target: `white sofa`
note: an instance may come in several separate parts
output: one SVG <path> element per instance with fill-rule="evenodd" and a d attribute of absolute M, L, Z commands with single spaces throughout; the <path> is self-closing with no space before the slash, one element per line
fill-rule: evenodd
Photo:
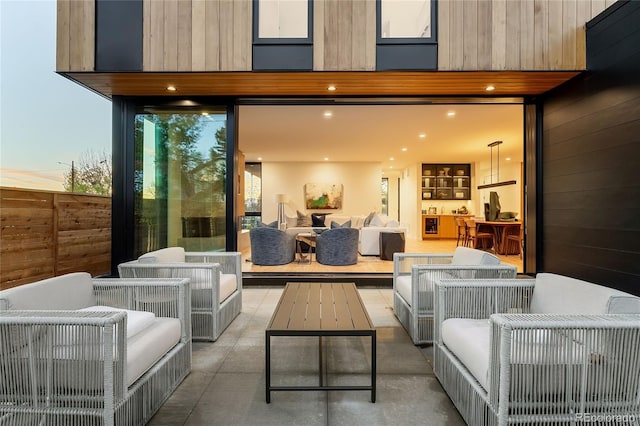
<path fill-rule="evenodd" d="M 630 418 L 638 421 L 640 412 L 640 298 L 616 290 L 560 275 L 541 273 L 534 279 L 441 280 L 437 283 L 435 321 L 434 372 L 466 422 L 471 425 L 545 424 L 635 424 Z"/>
<path fill-rule="evenodd" d="M 453 253 L 394 253 L 393 289 L 394 303 L 394 313 L 409 334 L 416 345 L 432 343 L 433 339 L 434 287 L 437 280 L 444 278 L 516 278 L 517 268 L 511 265 L 502 264 L 498 258 L 492 254 L 481 250 L 464 247 L 457 247 Z"/>
<path fill-rule="evenodd" d="M 358 248 L 359 253 L 363 255 L 380 256 L 380 245 L 379 240 L 381 232 L 391 232 L 404 233 L 407 237 L 407 228 L 403 226 L 399 225 L 397 226 L 374 226 L 362 227 L 360 230 Z"/>
<path fill-rule="evenodd" d="M 241 252 L 187 252 L 181 247 L 170 247 L 153 251 L 142 255 L 137 260 L 123 263 L 117 266 L 120 276 L 124 278 L 188 278 L 190 282 L 191 294 L 192 336 L 193 340 L 202 340 L 215 341 L 232 321 L 240 314 L 242 306 L 242 283 Z"/>
<path fill-rule="evenodd" d="M 327 214 L 324 221 L 325 225 L 323 226 L 298 226 L 297 217 L 286 217 L 287 222 L 286 233 L 295 237 L 297 234 L 311 232 L 315 229 L 329 229 L 332 221 L 340 225 L 342 225 L 348 221 L 351 221 L 351 228 L 360 228 L 364 222 L 365 216 L 359 215 L 349 216 L 351 215 L 337 214 Z"/>
<path fill-rule="evenodd" d="M 187 279 L 151 280 L 93 279 L 88 273 L 73 273 L 6 290 L 0 293 L 0 424 L 73 424 L 130 425 L 145 424 L 189 373 L 191 368 L 191 341 L 189 283 Z"/>

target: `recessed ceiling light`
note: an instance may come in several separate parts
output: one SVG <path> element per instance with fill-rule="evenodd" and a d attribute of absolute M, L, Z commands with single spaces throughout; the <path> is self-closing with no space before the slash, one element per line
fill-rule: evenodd
<path fill-rule="evenodd" d="M 329 158 L 328 157 L 324 157 L 324 161 L 329 161 Z"/>
<path fill-rule="evenodd" d="M 511 157 L 506 157 L 505 159 L 506 161 L 510 161 L 511 159 Z"/>
<path fill-rule="evenodd" d="M 419 138 L 426 138 L 426 134 L 424 133 L 420 133 L 419 136 Z"/>
<path fill-rule="evenodd" d="M 263 158 L 262 157 L 258 157 L 257 159 L 258 161 L 262 161 Z"/>
<path fill-rule="evenodd" d="M 390 161 L 394 161 L 394 157 L 390 157 L 389 159 Z"/>
<path fill-rule="evenodd" d="M 404 146 L 401 150 L 402 152 L 406 152 L 408 149 L 405 147 Z"/>
<path fill-rule="evenodd" d="M 389 166 L 389 169 L 393 169 L 393 166 Z"/>
<path fill-rule="evenodd" d="M 327 89 L 329 91 L 334 91 L 336 90 L 336 86 L 334 85 L 329 85 Z"/>
<path fill-rule="evenodd" d="M 202 112 L 203 117 L 204 116 L 208 116 L 210 114 L 207 112 Z"/>
<path fill-rule="evenodd" d="M 166 90 L 169 91 L 175 91 L 177 90 L 175 86 L 171 85 L 167 86 Z"/>
<path fill-rule="evenodd" d="M 489 85 L 484 89 L 487 91 L 491 91 L 495 90 L 495 86 L 491 85 Z"/>
<path fill-rule="evenodd" d="M 332 117 L 333 113 L 330 111 L 325 111 L 324 113 L 324 117 L 328 118 Z"/>
<path fill-rule="evenodd" d="M 449 111 L 448 113 L 447 111 L 447 116 L 450 117 L 454 117 L 456 114 L 456 112 L 454 111 Z"/>

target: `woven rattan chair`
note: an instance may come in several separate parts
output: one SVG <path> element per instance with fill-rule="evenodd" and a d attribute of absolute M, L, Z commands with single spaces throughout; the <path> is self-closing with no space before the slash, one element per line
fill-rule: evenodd
<path fill-rule="evenodd" d="M 242 307 L 242 285 L 241 254 L 237 252 L 186 252 L 180 247 L 173 247 L 147 253 L 137 260 L 120 264 L 118 268 L 120 276 L 124 278 L 189 278 L 191 285 L 192 336 L 194 340 L 202 340 L 215 341 L 232 321 L 238 316 Z"/>
<path fill-rule="evenodd" d="M 141 425 L 146 424 L 191 370 L 191 340 L 189 284 L 187 279 L 140 280 L 118 279 L 92 279 L 87 273 L 74 273 L 21 286 L 0 292 L 0 425 Z M 134 333 L 133 312 L 153 317 Z M 108 311 L 114 308 L 125 309 L 129 312 Z"/>
<path fill-rule="evenodd" d="M 442 280 L 436 284 L 434 359 L 434 373 L 466 422 L 471 425 L 548 424 L 630 424 L 638 420 L 640 407 L 640 298 L 601 286 L 552 274 L 537 274 L 536 279 Z"/>
<path fill-rule="evenodd" d="M 394 253 L 393 289 L 394 301 L 394 313 L 409 334 L 416 345 L 429 343 L 433 341 L 434 284 L 438 279 L 467 277 L 472 278 L 511 278 L 516 276 L 517 271 L 515 266 L 501 264 L 498 258 L 491 254 L 483 251 L 464 247 L 457 247 L 454 253 L 434 254 L 406 253 Z"/>

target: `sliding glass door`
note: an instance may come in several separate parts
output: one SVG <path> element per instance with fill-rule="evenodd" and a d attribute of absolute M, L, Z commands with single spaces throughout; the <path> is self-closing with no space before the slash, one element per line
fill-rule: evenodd
<path fill-rule="evenodd" d="M 155 249 L 179 245 L 189 251 L 225 250 L 226 239 L 226 194 L 227 116 L 225 107 L 201 109 L 197 111 L 148 109 L 137 113 L 135 119 L 135 171 L 134 175 L 135 219 L 135 254 L 139 255 Z"/>

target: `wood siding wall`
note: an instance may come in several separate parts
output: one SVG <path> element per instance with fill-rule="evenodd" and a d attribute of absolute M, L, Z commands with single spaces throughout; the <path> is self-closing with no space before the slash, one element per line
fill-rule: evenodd
<path fill-rule="evenodd" d="M 633 1 L 613 7 L 607 16 L 588 29 L 588 60 L 589 74 L 578 77 L 552 92 L 544 104 L 543 131 L 543 200 L 542 270 L 581 278 L 640 295 L 640 181 L 637 174 L 640 169 L 640 45 L 640 2 Z"/>
<path fill-rule="evenodd" d="M 57 9 L 56 67 L 57 71 L 93 71 L 95 62 L 95 0 L 57 0 Z"/>
<path fill-rule="evenodd" d="M 111 197 L 50 192 L 22 189 L 0 188 L 0 289 L 3 289 L 71 272 L 85 271 L 95 275 L 110 273 L 111 233 Z"/>
<path fill-rule="evenodd" d="M 143 29 L 143 71 L 250 71 L 252 67 L 252 2 L 248 0 L 238 1 L 228 0 L 144 0 L 143 7 L 144 20 Z"/>
<path fill-rule="evenodd" d="M 376 0 L 315 0 L 313 5 L 314 9 L 314 71 L 375 71 L 376 63 Z"/>
<path fill-rule="evenodd" d="M 614 0 L 468 0 L 442 1 L 438 1 L 438 69 L 462 71 L 489 70 L 497 71 L 504 70 L 585 70 L 585 23 L 616 1 Z"/>

